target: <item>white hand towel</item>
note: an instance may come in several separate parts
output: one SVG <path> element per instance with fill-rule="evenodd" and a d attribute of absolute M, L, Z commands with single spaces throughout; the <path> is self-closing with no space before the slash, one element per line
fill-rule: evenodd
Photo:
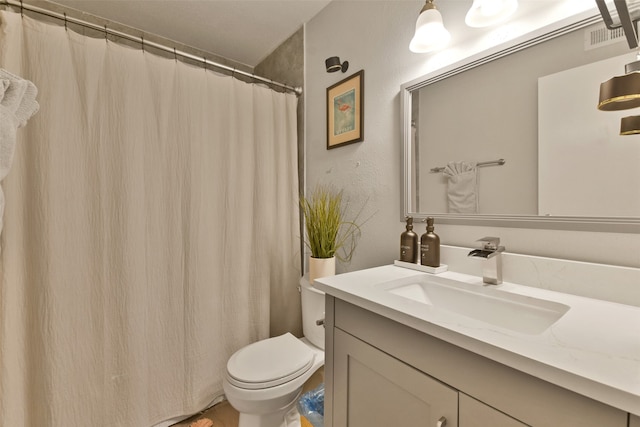
<path fill-rule="evenodd" d="M 30 81 L 21 78 L 3 69 L 0 69 L 0 78 L 3 82 L 3 85 L 0 85 L 0 91 L 4 86 L 3 94 L 0 98 L 0 105 L 8 109 L 15 117 L 17 127 L 21 127 L 25 126 L 29 118 L 38 111 L 39 105 L 36 100 L 37 92 L 36 86 Z M 9 82 L 8 86 L 5 81 Z"/>
<path fill-rule="evenodd" d="M 36 100 L 37 92 L 36 86 L 31 82 L 14 75 L 3 69 L 0 69 L 0 181 L 4 179 L 9 172 L 12 162 L 15 150 L 17 128 L 24 126 L 30 117 L 38 111 L 39 105 Z M 2 220 L 4 208 L 4 195 L 0 186 L 0 233 L 2 230 Z"/>
<path fill-rule="evenodd" d="M 478 213 L 477 182 L 477 168 L 476 163 L 470 162 L 449 162 L 442 173 L 448 178 L 447 192 L 448 208 L 450 213 Z"/>

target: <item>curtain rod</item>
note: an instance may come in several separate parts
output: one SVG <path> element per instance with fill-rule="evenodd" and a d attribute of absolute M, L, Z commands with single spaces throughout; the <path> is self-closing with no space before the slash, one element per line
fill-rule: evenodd
<path fill-rule="evenodd" d="M 147 45 L 169 53 L 201 62 L 207 65 L 217 68 L 232 72 L 232 74 L 238 74 L 293 92 L 299 97 L 302 93 L 302 88 L 289 86 L 269 79 L 222 64 L 209 60 L 204 57 L 200 57 L 168 46 L 146 40 L 143 38 L 135 36 L 99 25 L 93 23 L 69 16 L 63 13 L 56 12 L 35 6 L 26 4 L 19 0 L 1 0 L 0 4 L 11 6 L 52 17 L 88 28 L 104 32 L 104 33 L 127 39 L 141 44 L 143 48 Z"/>

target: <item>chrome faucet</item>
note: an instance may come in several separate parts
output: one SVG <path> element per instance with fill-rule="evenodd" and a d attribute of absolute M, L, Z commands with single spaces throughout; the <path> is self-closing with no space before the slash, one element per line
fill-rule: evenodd
<path fill-rule="evenodd" d="M 483 283 L 496 285 L 502 283 L 502 258 L 501 253 L 505 250 L 505 246 L 499 246 L 500 238 L 496 237 L 485 237 L 478 240 L 482 245 L 482 249 L 475 249 L 469 252 L 468 256 L 471 257 L 483 258 Z"/>

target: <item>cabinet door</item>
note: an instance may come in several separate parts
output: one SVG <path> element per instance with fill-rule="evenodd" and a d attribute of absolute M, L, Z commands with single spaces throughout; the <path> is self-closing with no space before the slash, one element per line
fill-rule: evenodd
<path fill-rule="evenodd" d="M 457 391 L 383 352 L 337 329 L 334 334 L 334 360 L 333 427 L 387 427 L 391 426 L 450 427 L 458 427 L 458 395 Z"/>
<path fill-rule="evenodd" d="M 640 417 L 632 414 L 631 413 L 629 423 L 629 427 L 640 427 Z"/>
<path fill-rule="evenodd" d="M 485 404 L 462 393 L 459 393 L 459 418 L 460 427 L 527 427 L 527 425 L 522 423 L 511 417 Z"/>

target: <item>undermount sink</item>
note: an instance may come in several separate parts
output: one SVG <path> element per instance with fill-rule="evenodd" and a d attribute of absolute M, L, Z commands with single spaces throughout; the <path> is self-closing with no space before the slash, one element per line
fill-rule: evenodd
<path fill-rule="evenodd" d="M 526 334 L 540 334 L 550 327 L 569 310 L 569 306 L 559 303 L 511 293 L 490 287 L 470 284 L 440 277 L 422 276 L 411 278 L 407 278 L 378 285 L 379 289 L 432 307 L 436 309 L 454 313 L 478 321 Z"/>

